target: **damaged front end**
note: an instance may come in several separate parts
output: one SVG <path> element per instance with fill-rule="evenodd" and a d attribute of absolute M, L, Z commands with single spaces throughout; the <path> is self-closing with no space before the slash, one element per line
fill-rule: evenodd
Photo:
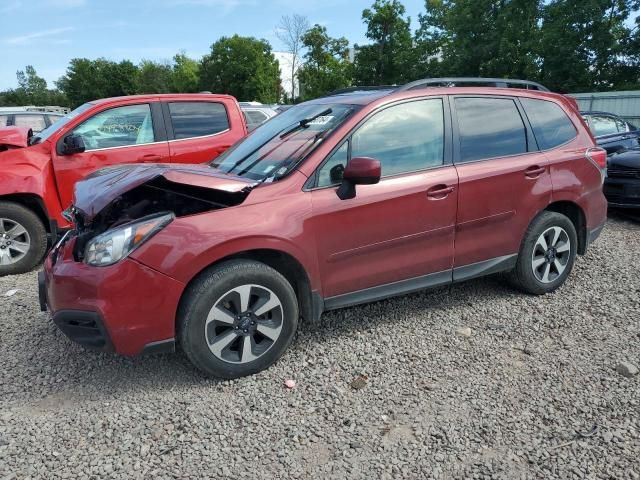
<path fill-rule="evenodd" d="M 131 166 L 110 168 L 95 173 L 77 184 L 73 206 L 65 212 L 65 216 L 75 225 L 74 259 L 95 266 L 106 266 L 115 263 L 133 251 L 176 218 L 236 206 L 242 203 L 250 193 L 252 185 L 243 179 L 216 174 L 209 166 L 179 166 L 156 165 L 152 166 Z"/>

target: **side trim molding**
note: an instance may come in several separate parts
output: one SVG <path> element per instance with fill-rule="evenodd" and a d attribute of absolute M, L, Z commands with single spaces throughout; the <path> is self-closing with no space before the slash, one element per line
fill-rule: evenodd
<path fill-rule="evenodd" d="M 406 294 L 425 289 L 448 284 L 452 282 L 452 270 L 448 270 L 423 276 L 382 285 L 361 290 L 324 299 L 324 306 L 326 311 L 375 301 Z"/>
<path fill-rule="evenodd" d="M 458 282 L 509 270 L 515 267 L 516 265 L 518 254 L 511 254 L 460 267 L 454 268 L 453 273 L 453 281 Z"/>

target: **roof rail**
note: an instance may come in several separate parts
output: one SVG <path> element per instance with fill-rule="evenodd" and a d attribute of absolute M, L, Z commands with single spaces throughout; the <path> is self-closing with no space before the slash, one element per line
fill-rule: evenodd
<path fill-rule="evenodd" d="M 443 86 L 447 87 L 464 86 L 460 84 L 479 85 L 501 88 L 519 88 L 543 91 L 549 91 L 549 89 L 536 82 L 525 80 L 513 79 L 493 78 L 471 77 L 446 77 L 442 78 L 431 78 L 418 80 L 399 87 L 396 91 L 404 91 L 422 88 Z"/>
<path fill-rule="evenodd" d="M 383 85 L 381 86 L 354 86 L 336 90 L 331 92 L 326 96 L 330 96 L 359 92 L 377 91 L 384 90 L 395 90 L 399 87 L 396 85 Z"/>

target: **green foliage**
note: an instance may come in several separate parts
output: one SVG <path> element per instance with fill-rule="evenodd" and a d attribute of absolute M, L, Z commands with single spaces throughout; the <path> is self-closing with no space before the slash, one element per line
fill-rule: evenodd
<path fill-rule="evenodd" d="M 257 101 L 265 103 L 274 103 L 280 100 L 281 92 L 279 65 L 273 54 L 269 42 L 251 37 L 243 37 L 235 35 L 231 37 L 223 37 L 211 46 L 211 52 L 202 59 L 200 70 L 200 83 L 201 89 L 219 93 L 231 94 L 241 101 Z"/>
<path fill-rule="evenodd" d="M 173 89 L 173 70 L 171 64 L 155 62 L 148 60 L 143 60 L 138 67 L 138 72 L 136 78 L 136 93 L 140 94 L 163 93 L 170 93 Z"/>
<path fill-rule="evenodd" d="M 101 58 L 94 60 L 83 58 L 73 58 L 65 74 L 56 83 L 59 89 L 65 92 L 71 104 L 74 108 L 88 101 L 101 98 L 125 95 L 136 93 L 136 87 L 138 68 L 131 62 L 126 60 L 118 63 Z"/>
<path fill-rule="evenodd" d="M 175 92 L 188 93 L 194 93 L 198 91 L 199 85 L 199 63 L 188 57 L 182 52 L 174 56 L 173 61 L 172 79 L 173 91 Z"/>
<path fill-rule="evenodd" d="M 405 18 L 405 6 L 398 0 L 375 0 L 372 8 L 363 10 L 362 18 L 367 27 L 366 37 L 373 42 L 369 45 L 355 46 L 356 52 L 354 71 L 354 82 L 359 85 L 403 84 L 413 78 L 413 69 L 415 62 L 415 50 L 413 50 L 410 18 Z"/>
<path fill-rule="evenodd" d="M 416 44 L 420 54 L 420 62 L 422 69 L 428 72 L 435 69 L 444 76 L 467 76 L 506 77 L 536 79 L 537 75 L 537 43 L 539 35 L 539 16 L 540 0 L 425 0 L 426 13 L 418 17 L 420 26 L 416 34 Z M 436 58 L 441 60 L 436 66 L 433 61 Z"/>
<path fill-rule="evenodd" d="M 541 79 L 552 89 L 560 91 L 579 91 L 602 90 L 638 87 L 640 83 L 637 60 L 632 59 L 639 52 L 633 42 L 633 34 L 627 23 L 632 13 L 640 7 L 638 0 L 553 0 L 543 7 L 542 12 L 541 48 L 540 52 L 542 59 Z"/>
<path fill-rule="evenodd" d="M 48 89 L 47 83 L 43 78 L 38 76 L 33 66 L 29 65 L 23 70 L 16 73 L 18 88 L 9 90 L 0 93 L 0 106 L 19 106 L 34 105 L 39 106 L 52 105 L 65 106 L 69 102 L 61 91 Z"/>
<path fill-rule="evenodd" d="M 335 39 L 329 36 L 325 27 L 319 25 L 315 25 L 302 36 L 303 44 L 307 51 L 304 57 L 305 61 L 298 73 L 298 77 L 301 85 L 301 96 L 303 100 L 313 99 L 326 94 L 337 89 L 351 85 L 352 67 L 348 60 L 349 52 L 349 41 L 343 37 Z"/>

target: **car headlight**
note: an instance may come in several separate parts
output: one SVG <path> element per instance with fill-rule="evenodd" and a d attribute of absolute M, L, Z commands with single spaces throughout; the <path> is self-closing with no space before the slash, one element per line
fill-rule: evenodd
<path fill-rule="evenodd" d="M 163 228 L 174 219 L 174 215 L 171 213 L 158 216 L 147 217 L 128 224 L 122 225 L 107 231 L 95 237 L 88 242 L 85 248 L 84 262 L 93 266 L 107 266 L 116 263 L 124 258 Z"/>

